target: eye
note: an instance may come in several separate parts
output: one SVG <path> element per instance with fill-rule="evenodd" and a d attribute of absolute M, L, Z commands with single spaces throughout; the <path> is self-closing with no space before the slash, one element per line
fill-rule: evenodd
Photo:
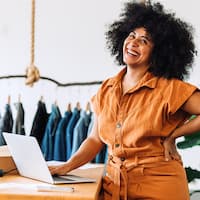
<path fill-rule="evenodd" d="M 135 37 L 134 33 L 130 33 L 128 36 L 129 38 L 134 39 Z"/>
<path fill-rule="evenodd" d="M 148 41 L 145 39 L 141 39 L 141 43 L 144 44 L 148 44 Z"/>

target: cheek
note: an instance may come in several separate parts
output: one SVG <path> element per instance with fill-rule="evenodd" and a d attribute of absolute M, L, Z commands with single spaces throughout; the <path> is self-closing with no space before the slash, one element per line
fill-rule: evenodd
<path fill-rule="evenodd" d="M 123 43 L 123 49 L 125 49 L 125 48 L 130 41 L 128 38 L 126 38 Z"/>
<path fill-rule="evenodd" d="M 152 51 L 150 50 L 152 49 L 144 49 L 143 52 L 143 56 L 144 54 L 146 59 L 150 59 Z"/>
<path fill-rule="evenodd" d="M 122 52 L 123 50 L 123 60 L 125 63 L 125 49 L 126 43 L 124 41 Z"/>
<path fill-rule="evenodd" d="M 125 52 L 126 42 L 126 40 L 123 44 L 123 54 Z"/>

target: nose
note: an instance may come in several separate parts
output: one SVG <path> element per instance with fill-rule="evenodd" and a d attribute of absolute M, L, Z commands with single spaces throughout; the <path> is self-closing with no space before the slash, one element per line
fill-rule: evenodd
<path fill-rule="evenodd" d="M 129 44 L 134 47 L 140 46 L 139 45 L 139 39 L 137 38 L 135 38 L 129 41 L 131 42 Z"/>

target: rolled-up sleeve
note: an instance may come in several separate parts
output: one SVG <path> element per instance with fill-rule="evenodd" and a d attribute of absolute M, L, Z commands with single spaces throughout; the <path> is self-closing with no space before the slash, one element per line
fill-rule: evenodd
<path fill-rule="evenodd" d="M 186 83 L 178 80 L 171 83 L 173 84 L 168 88 L 172 88 L 174 88 L 171 90 L 169 89 L 168 94 L 169 111 L 173 114 L 177 112 L 176 111 L 180 109 L 183 105 L 192 95 L 198 88 L 195 86 L 188 83 Z"/>

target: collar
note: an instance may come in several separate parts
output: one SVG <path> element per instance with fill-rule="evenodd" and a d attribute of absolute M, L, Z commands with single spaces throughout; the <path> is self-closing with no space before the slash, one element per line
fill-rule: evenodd
<path fill-rule="evenodd" d="M 138 83 L 136 87 L 134 87 L 134 91 L 135 90 L 139 88 L 144 87 L 152 88 L 152 89 L 156 87 L 158 81 L 158 77 L 154 76 L 151 72 L 147 71 L 140 81 Z M 122 79 L 125 74 L 127 70 L 127 67 L 124 67 L 117 75 L 109 79 L 107 85 L 110 86 L 116 86 L 120 84 L 121 84 Z M 130 93 L 132 90 L 131 88 Z"/>

